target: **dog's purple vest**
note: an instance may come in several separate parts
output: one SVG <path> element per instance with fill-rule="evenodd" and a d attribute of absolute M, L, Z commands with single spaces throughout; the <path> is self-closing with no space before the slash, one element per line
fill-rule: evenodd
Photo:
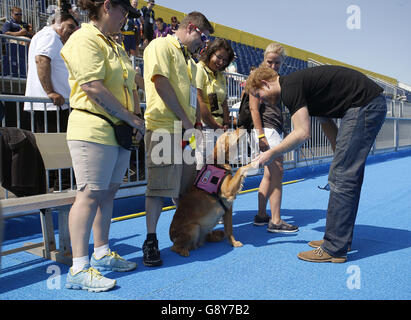
<path fill-rule="evenodd" d="M 194 183 L 196 187 L 205 191 L 210 194 L 214 194 L 217 195 L 221 186 L 221 185 L 228 173 L 228 171 L 222 168 L 212 165 L 208 165 L 204 166 L 198 174 Z"/>

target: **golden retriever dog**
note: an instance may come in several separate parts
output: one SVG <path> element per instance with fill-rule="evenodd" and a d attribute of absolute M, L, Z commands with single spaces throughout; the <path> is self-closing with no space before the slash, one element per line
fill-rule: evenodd
<path fill-rule="evenodd" d="M 237 146 L 238 142 L 245 133 L 244 130 L 237 129 L 236 131 L 227 131 L 218 138 L 213 152 L 214 164 L 225 162 L 224 164 L 216 166 L 226 170 L 225 177 L 218 190 L 217 194 L 211 194 L 195 186 L 181 198 L 171 224 L 169 232 L 170 238 L 173 243 L 171 250 L 185 257 L 189 256 L 189 251 L 197 248 L 203 245 L 205 241 L 212 242 L 217 242 L 227 238 L 230 244 L 234 247 L 241 247 L 243 243 L 235 240 L 233 233 L 232 216 L 232 211 L 233 203 L 237 195 L 241 190 L 244 179 L 251 168 L 255 168 L 255 164 L 251 163 L 238 169 L 234 176 L 231 167 L 228 163 L 230 162 L 230 151 Z M 223 217 L 224 225 L 224 232 L 220 230 L 213 230 L 217 224 L 221 217 Z"/>

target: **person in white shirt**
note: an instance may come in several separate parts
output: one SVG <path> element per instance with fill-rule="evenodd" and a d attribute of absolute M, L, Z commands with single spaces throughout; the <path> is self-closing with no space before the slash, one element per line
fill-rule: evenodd
<path fill-rule="evenodd" d="M 34 111 L 35 127 L 35 132 L 45 132 L 44 117 L 45 106 L 47 110 L 47 132 L 57 132 L 57 118 L 56 114 L 57 106 L 64 110 L 60 114 L 60 131 L 64 133 L 67 126 L 68 113 L 68 105 L 64 104 L 65 98 L 68 98 L 70 94 L 70 87 L 68 81 L 68 71 L 62 58 L 60 52 L 64 44 L 78 27 L 78 23 L 72 15 L 62 12 L 57 18 L 52 25 L 45 27 L 32 38 L 30 45 L 28 57 L 28 72 L 25 96 L 34 97 L 47 97 L 51 99 L 53 103 L 34 103 L 26 102 L 24 105 L 24 111 Z"/>

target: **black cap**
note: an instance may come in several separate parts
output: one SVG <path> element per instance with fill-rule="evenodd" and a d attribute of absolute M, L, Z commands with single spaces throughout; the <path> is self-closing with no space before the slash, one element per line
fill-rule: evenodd
<path fill-rule="evenodd" d="M 128 10 L 130 19 L 131 18 L 137 18 L 141 15 L 140 14 L 135 8 L 131 6 L 130 1 L 131 0 L 110 0 L 111 3 L 115 4 L 120 5 L 127 10 Z"/>

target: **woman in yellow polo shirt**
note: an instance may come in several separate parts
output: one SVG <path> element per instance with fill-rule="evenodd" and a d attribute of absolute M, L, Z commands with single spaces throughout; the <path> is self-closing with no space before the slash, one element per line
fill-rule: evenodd
<path fill-rule="evenodd" d="M 205 150 L 213 150 L 216 139 L 215 130 L 227 130 L 229 126 L 229 110 L 227 102 L 227 90 L 226 81 L 223 72 L 228 65 L 234 60 L 234 51 L 226 39 L 216 38 L 207 48 L 203 54 L 200 61 L 197 65 L 197 73 L 196 77 L 197 91 L 197 95 L 202 118 L 203 128 L 204 140 L 198 148 L 202 155 L 199 153 L 196 154 L 198 164 L 196 169 L 201 169 L 202 165 L 201 159 L 205 159 L 206 154 L 210 153 Z"/>
<path fill-rule="evenodd" d="M 130 151 L 118 145 L 113 129 L 109 123 L 94 114 L 103 115 L 115 123 L 122 121 L 144 133 L 144 123 L 140 116 L 139 103 L 135 103 L 133 98 L 136 88 L 134 80 L 135 73 L 125 51 L 108 34 L 118 33 L 129 13 L 135 13 L 127 0 L 81 0 L 77 3 L 84 10 L 88 10 L 91 22 L 82 24 L 82 26 L 64 46 L 61 53 L 69 72 L 69 81 L 71 89 L 70 103 L 72 110 L 68 121 L 67 138 L 77 183 L 77 196 L 69 214 L 69 227 L 73 258 L 73 265 L 68 272 L 66 284 L 66 288 L 94 291 L 106 291 L 115 286 L 116 281 L 102 276 L 99 271 L 103 270 L 120 271 L 129 271 L 136 268 L 136 263 L 127 261 L 109 249 L 109 230 L 112 216 L 114 196 L 121 184 L 130 160 Z M 94 252 L 89 260 L 88 247 L 91 230 L 93 228 Z"/>

